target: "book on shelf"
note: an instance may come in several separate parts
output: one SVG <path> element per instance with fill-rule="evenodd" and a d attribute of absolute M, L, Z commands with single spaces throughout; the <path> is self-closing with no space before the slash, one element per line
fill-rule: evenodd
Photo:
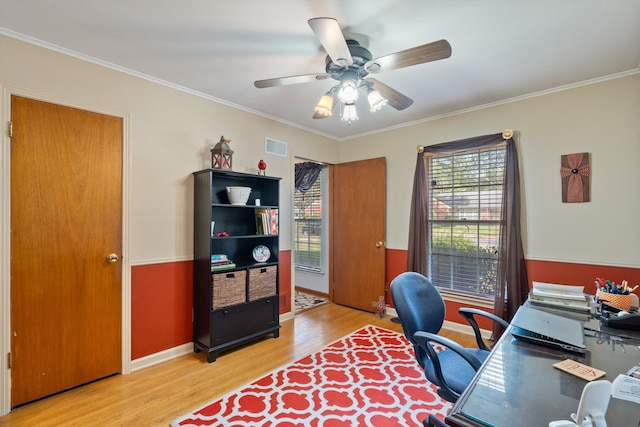
<path fill-rule="evenodd" d="M 256 219 L 256 234 L 268 235 L 271 234 L 271 220 L 270 218 L 271 210 L 266 208 L 259 208 L 261 209 L 256 209 L 255 213 Z"/>
<path fill-rule="evenodd" d="M 228 260 L 219 260 L 211 261 L 211 265 L 214 266 L 214 265 L 216 266 L 228 264 L 232 263 L 233 261 L 226 259 Z"/>
<path fill-rule="evenodd" d="M 225 270 L 229 269 L 236 268 L 236 263 L 230 261 L 228 262 L 217 264 L 212 264 L 211 267 L 211 272 L 216 271 Z"/>
<path fill-rule="evenodd" d="M 258 208 L 255 210 L 256 222 L 256 234 L 269 235 L 278 235 L 278 226 L 279 222 L 278 212 L 278 208 Z"/>
<path fill-rule="evenodd" d="M 261 212 L 256 212 L 255 216 L 256 220 L 256 234 L 260 235 L 265 233 L 263 218 L 263 213 Z"/>
<path fill-rule="evenodd" d="M 227 255 L 225 254 L 212 254 L 211 257 L 211 262 L 214 263 L 214 262 L 227 261 L 229 260 Z"/>
<path fill-rule="evenodd" d="M 278 209 L 276 208 L 270 208 L 269 212 L 270 234 L 275 235 L 279 234 L 278 233 Z"/>

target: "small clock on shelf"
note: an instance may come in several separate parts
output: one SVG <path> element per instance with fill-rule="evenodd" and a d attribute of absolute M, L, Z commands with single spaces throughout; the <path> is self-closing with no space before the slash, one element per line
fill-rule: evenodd
<path fill-rule="evenodd" d="M 253 257 L 256 262 L 264 262 L 268 261 L 271 255 L 269 248 L 263 245 L 258 245 L 253 249 L 252 254 Z"/>

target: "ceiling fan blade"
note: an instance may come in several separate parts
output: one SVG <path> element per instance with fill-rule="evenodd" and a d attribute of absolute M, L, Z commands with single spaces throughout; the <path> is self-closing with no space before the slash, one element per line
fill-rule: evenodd
<path fill-rule="evenodd" d="M 381 57 L 373 59 L 367 62 L 364 67 L 368 72 L 373 74 L 381 72 L 410 66 L 442 59 L 449 58 L 452 52 L 451 47 L 448 41 L 443 39 L 438 41 L 408 49 Z"/>
<path fill-rule="evenodd" d="M 378 91 L 382 96 L 383 98 L 387 99 L 387 104 L 397 110 L 402 110 L 412 105 L 414 101 L 410 98 L 406 96 L 394 89 L 373 78 L 365 78 L 364 81 L 370 83 L 374 89 Z"/>
<path fill-rule="evenodd" d="M 254 82 L 255 87 L 260 88 L 264 88 L 288 85 L 295 84 L 304 83 L 327 79 L 331 77 L 330 75 L 325 73 L 319 74 L 312 74 L 291 76 L 276 78 L 262 80 L 258 80 Z"/>
<path fill-rule="evenodd" d="M 337 65 L 342 66 L 349 66 L 353 64 L 353 60 L 345 39 L 338 23 L 334 18 L 314 18 L 308 20 L 308 23 L 332 61 Z"/>

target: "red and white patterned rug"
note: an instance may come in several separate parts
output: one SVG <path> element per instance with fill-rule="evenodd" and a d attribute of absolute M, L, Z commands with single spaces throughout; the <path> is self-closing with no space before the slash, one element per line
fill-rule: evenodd
<path fill-rule="evenodd" d="M 437 414 L 442 420 L 452 405 L 437 395 L 435 386 L 427 381 L 422 370 L 416 361 L 410 344 L 402 334 L 374 326 L 368 325 L 318 352 L 277 370 L 192 412 L 171 422 L 172 427 L 185 426 L 252 427 L 256 426 L 309 427 L 377 426 L 381 427 L 420 426 L 425 418 L 431 413 Z"/>

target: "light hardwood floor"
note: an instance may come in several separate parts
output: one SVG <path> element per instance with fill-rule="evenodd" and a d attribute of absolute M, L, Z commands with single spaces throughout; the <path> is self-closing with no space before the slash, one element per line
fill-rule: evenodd
<path fill-rule="evenodd" d="M 329 303 L 311 309 L 296 315 L 294 320 L 283 322 L 279 339 L 268 338 L 219 356 L 216 362 L 208 364 L 203 353 L 186 355 L 167 362 L 126 375 L 119 375 L 95 382 L 21 407 L 0 418 L 0 427 L 11 426 L 168 426 L 171 421 L 265 374 L 318 350 L 365 325 L 371 324 L 392 330 L 402 332 L 401 326 L 391 321 L 389 316 L 381 319 L 374 314 Z M 443 330 L 441 333 L 465 346 L 476 346 L 473 337 L 462 333 Z"/>

